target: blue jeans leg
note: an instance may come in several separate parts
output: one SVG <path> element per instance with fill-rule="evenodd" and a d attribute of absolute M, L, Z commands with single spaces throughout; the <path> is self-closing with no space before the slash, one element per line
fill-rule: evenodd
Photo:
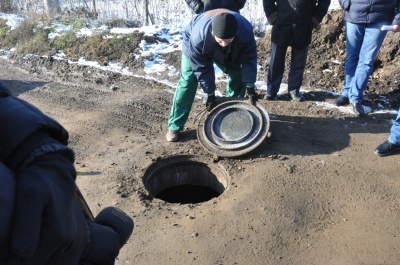
<path fill-rule="evenodd" d="M 355 23 L 346 22 L 346 58 L 345 65 L 346 75 L 342 95 L 349 97 L 351 103 L 361 102 L 362 98 L 368 82 L 369 77 L 373 70 L 373 63 L 383 42 L 387 32 L 380 30 L 382 25 L 387 24 L 386 22 L 378 23 L 373 23 L 367 24 L 363 23 L 353 24 Z"/>
<path fill-rule="evenodd" d="M 278 93 L 281 83 L 283 76 L 283 75 L 285 68 L 285 59 L 287 50 L 287 46 L 283 47 L 279 46 L 274 43 L 272 43 L 272 44 L 269 67 L 267 77 L 267 93 L 274 96 Z"/>
<path fill-rule="evenodd" d="M 390 131 L 391 133 L 388 139 L 389 142 L 393 144 L 398 145 L 400 146 L 400 108 L 397 116 L 392 126 Z"/>
<path fill-rule="evenodd" d="M 291 91 L 295 90 L 298 93 L 302 84 L 304 71 L 306 64 L 308 52 L 308 44 L 307 46 L 299 48 L 295 47 L 292 47 L 291 52 L 291 61 L 290 68 L 288 76 L 288 90 Z"/>

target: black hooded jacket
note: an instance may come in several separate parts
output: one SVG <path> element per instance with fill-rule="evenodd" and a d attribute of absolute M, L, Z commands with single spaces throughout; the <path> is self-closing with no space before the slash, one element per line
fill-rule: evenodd
<path fill-rule="evenodd" d="M 209 10 L 215 9 L 222 8 L 228 9 L 235 12 L 239 12 L 244 6 L 246 2 L 246 0 L 185 0 L 188 5 L 193 11 L 194 13 L 199 14 Z"/>

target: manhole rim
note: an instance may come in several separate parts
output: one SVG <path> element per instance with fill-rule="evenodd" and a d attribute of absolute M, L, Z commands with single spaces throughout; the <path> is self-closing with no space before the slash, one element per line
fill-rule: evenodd
<path fill-rule="evenodd" d="M 157 198 L 157 195 L 165 189 L 158 192 L 154 192 L 151 182 L 157 175 L 157 173 L 161 170 L 170 168 L 181 163 L 185 163 L 194 164 L 198 166 L 203 166 L 208 168 L 215 176 L 215 180 L 224 187 L 222 192 L 207 185 L 201 185 L 213 189 L 219 193 L 219 197 L 229 190 L 230 185 L 231 181 L 231 177 L 228 171 L 225 166 L 220 163 L 211 163 L 206 159 L 199 158 L 191 155 L 178 155 L 176 156 L 172 156 L 164 157 L 150 164 L 144 171 L 142 178 L 142 182 L 146 191 L 147 191 L 152 198 Z"/>

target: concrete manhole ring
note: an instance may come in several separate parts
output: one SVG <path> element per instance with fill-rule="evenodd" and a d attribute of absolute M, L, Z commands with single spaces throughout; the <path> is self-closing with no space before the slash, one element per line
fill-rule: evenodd
<path fill-rule="evenodd" d="M 230 182 L 229 174 L 221 164 L 215 163 L 209 164 L 192 156 L 174 156 L 161 159 L 150 165 L 145 171 L 143 178 L 143 184 L 151 196 L 165 201 L 171 203 L 188 204 L 192 204 L 204 202 L 220 196 L 228 189 Z"/>

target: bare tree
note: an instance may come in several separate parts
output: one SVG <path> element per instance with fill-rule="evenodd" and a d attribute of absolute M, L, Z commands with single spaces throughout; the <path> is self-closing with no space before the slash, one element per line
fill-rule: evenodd
<path fill-rule="evenodd" d="M 0 11 L 6 13 L 8 13 L 12 11 L 12 0 L 0 0 Z"/>
<path fill-rule="evenodd" d="M 42 0 L 44 1 L 44 5 L 46 9 L 47 14 L 49 15 L 57 13 L 61 13 L 61 9 L 59 0 Z"/>
<path fill-rule="evenodd" d="M 149 9 L 149 0 L 145 0 L 143 1 L 144 9 L 144 25 L 149 25 L 151 24 L 149 23 L 154 24 L 154 19 L 152 15 L 150 14 Z"/>

